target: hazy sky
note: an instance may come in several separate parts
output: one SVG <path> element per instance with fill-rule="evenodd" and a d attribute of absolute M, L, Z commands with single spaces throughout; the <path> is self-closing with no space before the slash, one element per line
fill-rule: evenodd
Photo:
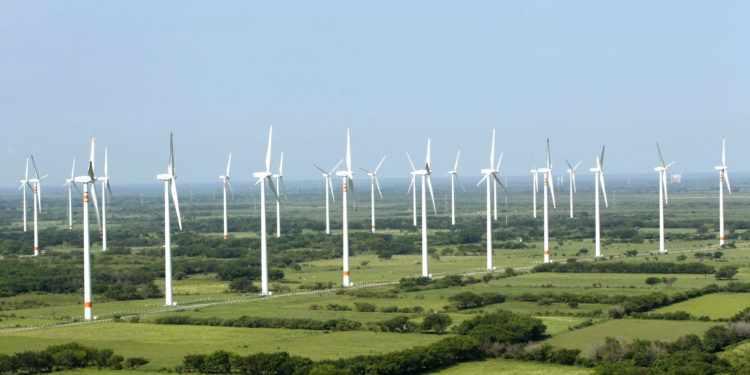
<path fill-rule="evenodd" d="M 581 173 L 593 166 L 603 144 L 607 146 L 605 170 L 609 173 L 652 173 L 658 162 L 655 143 L 660 142 L 665 159 L 675 160 L 674 172 L 709 172 L 720 163 L 721 135 L 727 136 L 729 170 L 749 173 L 750 104 L 750 1 L 433 1 L 207 1 L 2 1 L 0 14 L 0 185 L 14 185 L 23 177 L 24 159 L 33 152 L 41 174 L 50 174 L 48 186 L 64 183 L 74 156 L 79 161 L 76 175 L 83 174 L 91 137 L 97 140 L 97 173 L 101 173 L 103 147 L 108 147 L 112 184 L 158 182 L 155 174 L 166 172 L 169 132 L 174 132 L 177 175 L 184 182 L 220 181 L 230 151 L 234 153 L 231 173 L 235 181 L 251 180 L 253 172 L 262 170 L 269 125 L 274 125 L 273 170 L 278 170 L 279 152 L 284 151 L 286 180 L 319 178 L 312 162 L 329 169 L 344 157 L 346 128 L 351 128 L 354 167 L 374 168 L 385 154 L 381 177 L 410 177 L 405 150 L 420 164 L 424 163 L 427 138 L 432 138 L 432 169 L 441 174 L 451 169 L 458 149 L 462 150 L 459 171 L 466 185 L 473 185 L 480 169 L 489 167 L 490 135 L 497 128 L 497 150 L 505 152 L 501 174 L 529 174 L 532 152 L 540 163 L 544 158 L 546 137 L 552 141 L 552 160 L 558 173 L 564 172 L 565 157 L 573 163 L 583 160 Z M 359 170 L 356 179 L 367 178 Z"/>

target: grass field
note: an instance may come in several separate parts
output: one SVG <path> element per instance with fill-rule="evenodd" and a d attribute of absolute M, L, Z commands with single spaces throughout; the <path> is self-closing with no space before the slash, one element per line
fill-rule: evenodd
<path fill-rule="evenodd" d="M 350 332 L 335 332 L 276 329 L 256 329 L 198 326 L 181 326 L 123 323 L 102 323 L 98 324 L 3 334 L 0 344 L 0 353 L 13 353 L 25 350 L 38 350 L 50 345 L 61 344 L 73 341 L 99 348 L 109 348 L 126 357 L 144 357 L 152 361 L 144 368 L 155 369 L 179 365 L 184 355 L 191 353 L 208 353 L 221 349 L 244 355 L 260 352 L 287 351 L 291 354 L 305 356 L 315 360 L 348 357 L 363 354 L 377 354 L 431 343 L 445 337 L 428 334 L 377 333 L 360 331 Z"/>
<path fill-rule="evenodd" d="M 630 340 L 637 338 L 653 340 L 672 340 L 687 334 L 701 335 L 710 327 L 719 324 L 714 322 L 675 321 L 622 319 L 623 320 L 613 320 L 592 326 L 558 335 L 546 341 L 550 344 L 556 346 L 581 350 L 585 352 L 592 344 L 603 340 L 608 336 Z"/>
<path fill-rule="evenodd" d="M 659 313 L 685 311 L 695 316 L 707 316 L 713 319 L 724 318 L 730 318 L 741 310 L 750 306 L 750 295 L 743 293 L 721 293 L 719 294 L 711 294 L 654 310 L 654 312 Z"/>
<path fill-rule="evenodd" d="M 492 375 L 584 375 L 593 374 L 592 369 L 578 367 L 515 361 L 500 359 L 493 359 L 489 360 L 465 363 L 435 372 L 430 372 L 427 374 L 454 375 L 473 375 L 477 374 Z"/>

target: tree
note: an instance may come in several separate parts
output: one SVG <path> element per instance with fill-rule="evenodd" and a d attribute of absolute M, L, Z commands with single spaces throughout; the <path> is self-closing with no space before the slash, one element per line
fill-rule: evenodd
<path fill-rule="evenodd" d="M 679 255 L 676 259 L 679 261 L 685 261 L 687 258 L 687 256 L 683 254 L 681 255 Z"/>
<path fill-rule="evenodd" d="M 735 266 L 723 266 L 716 272 L 715 277 L 717 280 L 724 279 L 731 280 L 733 276 L 737 274 L 739 269 Z"/>
<path fill-rule="evenodd" d="M 422 322 L 421 329 L 425 331 L 432 330 L 438 334 L 442 334 L 453 322 L 451 316 L 447 314 L 434 313 L 426 316 Z"/>
<path fill-rule="evenodd" d="M 370 261 L 362 261 L 361 264 L 362 267 L 367 267 L 367 265 L 368 265 Z"/>
<path fill-rule="evenodd" d="M 230 282 L 229 286 L 229 290 L 234 292 L 241 293 L 259 293 L 260 289 L 252 284 L 252 280 L 246 277 L 242 277 L 234 280 Z"/>
<path fill-rule="evenodd" d="M 662 282 L 662 280 L 657 277 L 649 277 L 645 280 L 646 284 L 647 284 L 652 287 Z"/>
<path fill-rule="evenodd" d="M 669 277 L 664 277 L 662 278 L 662 282 L 665 283 L 668 288 L 671 288 L 674 283 L 677 279 L 677 277 L 671 276 Z"/>
<path fill-rule="evenodd" d="M 713 254 L 713 258 L 716 259 L 717 259 L 721 258 L 724 254 L 723 252 L 719 251 L 715 251 Z"/>
<path fill-rule="evenodd" d="M 627 257 L 633 257 L 637 256 L 638 252 L 637 250 L 627 250 L 625 253 Z"/>

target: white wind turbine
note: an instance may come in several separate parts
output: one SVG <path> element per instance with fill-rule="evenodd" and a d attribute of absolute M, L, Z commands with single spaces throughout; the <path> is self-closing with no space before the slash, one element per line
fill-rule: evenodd
<path fill-rule="evenodd" d="M 343 285 L 346 287 L 351 286 L 350 280 L 349 259 L 349 247 L 348 224 L 348 217 L 347 194 L 348 186 L 351 186 L 351 189 L 355 212 L 357 211 L 356 198 L 353 181 L 353 173 L 351 165 L 351 156 L 350 133 L 349 129 L 347 129 L 347 141 L 346 158 L 345 158 L 347 170 L 343 171 L 337 171 L 336 175 L 343 178 L 343 192 L 342 196 L 343 208 L 343 218 L 342 222 L 343 230 Z"/>
<path fill-rule="evenodd" d="M 106 217 L 106 200 L 107 190 L 109 193 L 111 198 L 113 197 L 108 176 L 108 169 L 107 150 L 105 147 L 104 166 L 104 177 L 100 177 L 97 179 L 102 181 L 102 213 L 100 231 L 100 236 L 102 240 L 102 251 L 106 251 L 107 249 Z"/>
<path fill-rule="evenodd" d="M 69 202 L 68 206 L 69 224 L 69 229 L 73 229 L 72 214 L 72 188 L 75 187 L 78 191 L 78 187 L 75 183 L 74 170 L 75 172 L 75 159 L 73 159 L 73 165 L 71 173 L 71 178 L 64 180 L 67 182 L 63 186 L 67 185 L 69 189 L 69 195 L 68 193 Z"/>
<path fill-rule="evenodd" d="M 719 196 L 720 200 L 720 205 L 719 209 L 720 221 L 719 225 L 720 233 L 720 241 L 719 245 L 722 246 L 725 244 L 724 231 L 724 207 L 723 184 L 726 179 L 726 183 L 729 194 L 731 195 L 731 189 L 729 181 L 727 167 L 726 163 L 725 142 L 725 137 L 722 137 L 722 166 L 716 166 L 715 169 L 719 171 L 720 185 L 720 192 Z"/>
<path fill-rule="evenodd" d="M 84 320 L 93 320 L 92 303 L 91 272 L 91 261 L 90 257 L 91 251 L 89 224 L 89 213 L 88 209 L 89 201 L 89 187 L 90 185 L 97 221 L 101 227 L 98 207 L 95 183 L 97 179 L 94 174 L 94 139 L 92 139 L 91 145 L 90 160 L 88 166 L 87 174 L 83 176 L 78 176 L 74 178 L 75 182 L 83 184 L 83 248 L 84 270 Z"/>
<path fill-rule="evenodd" d="M 565 160 L 569 167 L 567 171 L 570 175 L 569 179 L 570 191 L 570 217 L 572 218 L 574 217 L 573 210 L 573 196 L 574 192 L 578 193 L 577 192 L 575 177 L 575 171 L 581 163 L 580 160 L 574 168 L 571 164 L 565 158 Z"/>
<path fill-rule="evenodd" d="M 178 198 L 175 179 L 176 179 L 175 170 L 173 146 L 173 136 L 170 132 L 170 143 L 168 165 L 168 170 L 166 174 L 158 174 L 156 179 L 164 181 L 164 198 L 165 208 L 164 206 L 165 220 L 164 234 L 165 242 L 165 293 L 166 305 L 170 306 L 174 305 L 172 291 L 172 274 L 171 251 L 170 216 L 169 205 L 169 200 L 170 192 L 174 203 L 179 229 L 182 230 L 181 219 L 178 202 Z"/>
<path fill-rule="evenodd" d="M 532 154 L 532 160 L 535 168 L 530 171 L 532 173 L 533 177 L 533 185 L 532 189 L 533 193 L 533 217 L 536 218 L 537 216 L 537 210 L 536 195 L 539 189 L 538 178 L 539 169 L 538 169 Z"/>
<path fill-rule="evenodd" d="M 22 180 L 20 180 L 21 185 L 18 189 L 23 191 L 23 220 L 24 232 L 28 231 L 27 230 L 27 212 L 26 191 L 26 187 L 29 186 L 28 171 L 28 157 L 26 163 L 26 167 L 25 178 Z"/>
<path fill-rule="evenodd" d="M 549 238 L 548 202 L 548 187 L 551 194 L 554 208 L 556 208 L 556 205 L 554 193 L 554 185 L 552 177 L 552 165 L 550 155 L 549 139 L 547 139 L 547 164 L 546 168 L 538 169 L 538 172 L 542 172 L 544 175 L 544 248 L 544 263 L 550 263 Z"/>
<path fill-rule="evenodd" d="M 458 181 L 463 191 L 465 192 L 465 189 L 462 184 L 457 174 L 457 167 L 460 155 L 460 151 L 459 149 L 457 156 L 456 162 L 453 170 L 448 172 L 447 174 L 451 175 L 451 211 L 452 225 L 455 225 L 455 183 L 454 179 Z"/>
<path fill-rule="evenodd" d="M 668 203 L 667 186 L 667 171 L 668 167 L 675 163 L 673 162 L 665 166 L 665 164 L 657 141 L 657 149 L 659 156 L 661 166 L 653 168 L 655 171 L 659 172 L 659 200 L 660 232 L 660 253 L 666 252 L 665 248 L 664 231 L 664 218 L 663 207 L 665 203 Z"/>
<path fill-rule="evenodd" d="M 31 155 L 32 163 L 34 170 L 35 177 L 31 179 L 28 179 L 27 186 L 29 182 L 34 184 L 32 189 L 34 194 L 34 257 L 39 255 L 38 228 L 38 215 L 41 211 L 41 180 L 47 177 L 49 175 L 46 175 L 40 178 L 38 172 L 33 155 Z"/>
<path fill-rule="evenodd" d="M 383 198 L 382 194 L 377 177 L 377 173 L 380 167 L 385 160 L 386 156 L 385 155 L 378 165 L 376 169 L 372 172 L 363 168 L 359 168 L 367 173 L 371 178 L 371 229 L 374 234 L 376 230 L 375 219 L 375 197 L 374 192 L 376 185 L 381 199 Z"/>
<path fill-rule="evenodd" d="M 230 151 L 227 167 L 226 175 L 219 176 L 223 181 L 223 219 L 224 229 L 223 238 L 228 239 L 227 218 L 227 186 L 228 186 L 232 195 L 232 199 L 234 200 L 233 191 L 230 181 L 230 173 L 231 157 L 232 155 Z"/>
<path fill-rule="evenodd" d="M 422 245 L 422 277 L 431 277 L 428 271 L 428 254 L 427 231 L 427 225 L 426 196 L 425 185 L 429 186 L 429 190 L 432 201 L 434 212 L 436 215 L 436 208 L 431 180 L 430 157 L 430 141 L 428 138 L 427 149 L 427 154 L 425 168 L 420 170 L 415 170 L 412 162 L 408 153 L 407 156 L 413 169 L 412 175 L 417 176 L 421 176 L 422 188 Z M 416 195 L 416 183 L 414 187 Z"/>
<path fill-rule="evenodd" d="M 273 176 L 270 170 L 272 135 L 272 125 L 269 131 L 269 139 L 265 164 L 266 170 L 263 172 L 256 172 L 252 175 L 259 180 L 255 184 L 260 183 L 261 211 L 261 279 L 261 295 L 269 295 L 268 278 L 267 245 L 266 220 L 265 189 L 265 180 L 267 180 L 270 188 L 274 195 L 278 203 L 279 201 L 279 197 L 273 182 Z"/>
<path fill-rule="evenodd" d="M 499 184 L 508 196 L 508 191 L 499 178 L 499 169 L 502 159 L 502 152 L 496 167 L 494 166 L 495 144 L 495 130 L 493 129 L 491 152 L 490 156 L 491 164 L 489 169 L 482 169 L 481 172 L 484 176 L 477 185 L 478 186 L 486 180 L 487 182 L 487 200 L 486 204 L 487 208 L 487 270 L 494 270 L 492 259 L 492 233 L 490 200 L 491 196 L 490 185 Z"/>
<path fill-rule="evenodd" d="M 332 185 L 331 176 L 338 167 L 343 161 L 342 159 L 329 173 L 314 164 L 313 165 L 322 172 L 324 177 L 326 180 L 326 186 L 325 190 L 326 200 L 326 234 L 330 234 L 330 220 L 329 201 L 329 197 L 328 193 L 330 190 L 331 199 L 335 200 L 335 196 Z"/>
<path fill-rule="evenodd" d="M 283 153 L 282 151 L 280 162 L 280 169 L 278 174 L 273 175 L 273 178 L 276 178 L 276 184 L 283 192 L 286 200 L 287 199 L 287 195 L 283 179 Z M 280 221 L 280 211 L 281 207 L 280 200 L 277 200 L 276 205 L 276 238 L 280 237 L 280 226 L 281 228 Z"/>
<path fill-rule="evenodd" d="M 595 253 L 597 258 L 602 257 L 601 250 L 600 220 L 599 188 L 599 183 L 601 182 L 602 191 L 606 207 L 608 207 L 603 171 L 603 164 L 605 147 L 603 145 L 601 158 L 596 158 L 597 166 L 593 168 L 590 168 L 590 171 L 595 173 Z"/>

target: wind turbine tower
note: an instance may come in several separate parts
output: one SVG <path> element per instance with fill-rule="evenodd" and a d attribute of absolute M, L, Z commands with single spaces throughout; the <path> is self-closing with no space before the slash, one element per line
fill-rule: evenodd
<path fill-rule="evenodd" d="M 270 171 L 272 136 L 272 125 L 269 131 L 269 139 L 265 163 L 266 170 L 263 172 L 256 172 L 252 175 L 259 180 L 255 184 L 261 183 L 260 193 L 261 201 L 261 275 L 261 294 L 265 296 L 269 294 L 268 279 L 267 242 L 265 194 L 265 183 L 267 181 L 272 192 L 273 192 L 277 202 L 279 202 L 279 197 L 273 182 L 273 176 Z"/>
<path fill-rule="evenodd" d="M 725 141 L 725 137 L 722 137 L 722 166 L 716 166 L 715 169 L 719 171 L 720 191 L 719 195 L 720 201 L 719 211 L 720 221 L 719 225 L 720 233 L 720 241 L 719 245 L 722 246 L 725 244 L 724 226 L 724 201 L 723 188 L 724 180 L 726 180 L 726 183 L 729 194 L 731 195 L 731 189 L 729 181 L 727 167 L 726 162 Z"/>
<path fill-rule="evenodd" d="M 106 251 L 107 249 L 106 217 L 106 200 L 107 190 L 112 198 L 112 194 L 108 174 L 107 148 L 105 148 L 104 171 L 104 177 L 97 178 L 102 181 L 102 213 L 100 231 L 100 237 L 102 240 L 102 251 Z"/>
<path fill-rule="evenodd" d="M 659 206 L 660 228 L 660 253 L 666 253 L 664 234 L 664 204 L 668 204 L 667 183 L 667 173 L 668 167 L 675 163 L 673 162 L 667 165 L 665 165 L 659 146 L 657 141 L 657 149 L 661 165 L 653 169 L 659 173 Z"/>
<path fill-rule="evenodd" d="M 28 231 L 27 230 L 27 214 L 26 189 L 27 185 L 30 188 L 28 176 L 28 157 L 26 160 L 26 167 L 25 178 L 22 180 L 20 180 L 21 185 L 18 189 L 23 191 L 23 220 L 24 232 Z"/>
<path fill-rule="evenodd" d="M 342 187 L 343 218 L 342 222 L 343 230 L 343 286 L 346 287 L 353 285 L 350 281 L 349 256 L 348 214 L 347 195 L 350 186 L 354 205 L 355 211 L 357 211 L 356 198 L 353 181 L 353 173 L 351 165 L 351 154 L 350 131 L 351 130 L 347 129 L 347 145 L 345 161 L 347 169 L 344 171 L 337 171 L 336 175 L 342 178 L 343 182 Z"/>
<path fill-rule="evenodd" d="M 537 210 L 536 193 L 537 195 L 539 189 L 538 178 L 539 169 L 536 164 L 533 155 L 532 156 L 532 160 L 534 167 L 535 168 L 530 171 L 532 173 L 533 177 L 533 184 L 532 188 L 533 196 L 533 217 L 536 218 L 537 216 Z"/>
<path fill-rule="evenodd" d="M 169 200 L 170 192 L 174 203 L 179 229 L 182 230 L 176 185 L 176 180 L 173 147 L 173 136 L 170 132 L 170 143 L 168 165 L 168 169 L 167 173 L 157 175 L 157 179 L 164 181 L 164 201 L 165 225 L 164 229 L 165 247 L 165 302 L 168 307 L 176 304 L 173 302 L 172 285 L 171 240 Z"/>
<path fill-rule="evenodd" d="M 385 155 L 374 171 L 374 172 L 369 171 L 363 168 L 359 168 L 367 173 L 371 178 L 371 229 L 374 234 L 376 230 L 375 219 L 375 197 L 374 192 L 376 185 L 381 199 L 383 198 L 382 194 L 377 177 L 377 173 L 380 167 L 384 161 L 386 156 Z"/>
<path fill-rule="evenodd" d="M 333 189 L 333 185 L 331 180 L 331 176 L 338 167 L 343 161 L 342 159 L 330 172 L 327 172 L 321 168 L 314 164 L 313 165 L 322 172 L 324 177 L 326 181 L 325 193 L 326 197 L 326 234 L 330 234 L 330 218 L 329 201 L 329 197 L 328 192 L 330 191 L 331 200 L 335 201 L 335 195 Z"/>
<path fill-rule="evenodd" d="M 231 159 L 232 155 L 230 151 L 227 167 L 226 175 L 219 176 L 223 181 L 223 219 L 224 229 L 223 238 L 226 239 L 228 238 L 227 220 L 227 186 L 228 186 L 232 195 L 232 200 L 234 200 L 233 190 L 231 185 L 230 178 L 230 171 Z M 192 198 L 192 190 L 191 192 L 191 200 Z"/>
<path fill-rule="evenodd" d="M 287 200 L 287 194 L 284 183 L 283 178 L 283 151 L 281 154 L 279 174 L 273 175 L 274 178 L 276 178 L 276 183 L 279 188 L 284 192 L 285 200 Z M 280 237 L 281 232 L 280 217 L 280 211 L 281 207 L 280 200 L 276 200 L 276 238 Z"/>
<path fill-rule="evenodd" d="M 41 180 L 47 177 L 49 175 L 46 175 L 40 178 L 38 172 L 33 155 L 31 155 L 32 163 L 34 170 L 35 177 L 28 180 L 27 185 L 29 181 L 34 184 L 32 189 L 34 195 L 33 200 L 34 198 L 34 256 L 39 256 L 38 225 L 38 215 L 41 211 Z"/>
<path fill-rule="evenodd" d="M 73 159 L 73 165 L 71 173 L 71 178 L 66 180 L 66 182 L 63 186 L 67 185 L 69 189 L 68 196 L 69 200 L 68 205 L 69 225 L 69 229 L 73 229 L 72 214 L 72 188 L 74 185 L 78 191 L 78 187 L 75 183 L 74 170 L 75 172 L 75 159 Z"/>
<path fill-rule="evenodd" d="M 94 174 L 94 139 L 92 139 L 91 145 L 90 160 L 88 166 L 87 174 L 83 176 L 78 176 L 74 178 L 75 182 L 83 184 L 83 229 L 84 287 L 84 320 L 93 320 L 92 303 L 91 272 L 91 261 L 90 257 L 91 251 L 89 224 L 89 212 L 88 208 L 89 202 L 89 187 L 90 185 L 97 221 L 100 225 L 100 222 L 95 183 L 97 179 Z"/>
<path fill-rule="evenodd" d="M 550 263 L 549 237 L 548 201 L 548 190 L 550 191 L 554 209 L 556 205 L 554 193 L 554 185 L 552 177 L 552 166 L 550 155 L 549 139 L 547 139 L 547 164 L 546 168 L 537 169 L 538 171 L 544 173 L 544 212 L 543 210 L 544 218 L 544 263 Z"/>
<path fill-rule="evenodd" d="M 580 161 L 575 167 L 572 167 L 570 163 L 566 160 L 567 165 L 568 164 L 569 168 L 567 171 L 570 176 L 569 180 L 570 188 L 570 218 L 574 218 L 573 200 L 573 196 L 574 192 L 578 193 L 577 192 L 575 177 L 575 171 L 581 163 Z"/>
<path fill-rule="evenodd" d="M 589 170 L 595 174 L 595 254 L 597 258 L 602 257 L 601 250 L 600 219 L 599 187 L 599 183 L 601 182 L 602 191 L 606 206 L 608 207 L 605 184 L 604 179 L 603 170 L 604 153 L 605 149 L 603 145 L 601 158 L 596 158 L 597 166 Z"/>
<path fill-rule="evenodd" d="M 507 190 L 499 178 L 499 169 L 502 159 L 502 152 L 496 168 L 494 164 L 495 146 L 495 130 L 493 129 L 491 152 L 490 158 L 491 162 L 489 169 L 482 169 L 481 172 L 484 176 L 477 185 L 478 186 L 486 180 L 487 182 L 487 200 L 486 204 L 487 212 L 487 219 L 486 223 L 487 231 L 487 270 L 492 271 L 494 270 L 492 258 L 492 231 L 491 208 L 490 202 L 491 194 L 490 186 L 492 185 L 499 184 L 505 192 L 507 197 L 508 193 Z"/>
<path fill-rule="evenodd" d="M 453 170 L 448 172 L 447 174 L 451 175 L 451 213 L 452 225 L 455 225 L 455 181 L 458 181 L 463 191 L 465 192 L 465 189 L 462 184 L 458 176 L 457 171 L 457 167 L 460 155 L 460 151 L 459 149 L 457 156 L 454 168 Z"/>

